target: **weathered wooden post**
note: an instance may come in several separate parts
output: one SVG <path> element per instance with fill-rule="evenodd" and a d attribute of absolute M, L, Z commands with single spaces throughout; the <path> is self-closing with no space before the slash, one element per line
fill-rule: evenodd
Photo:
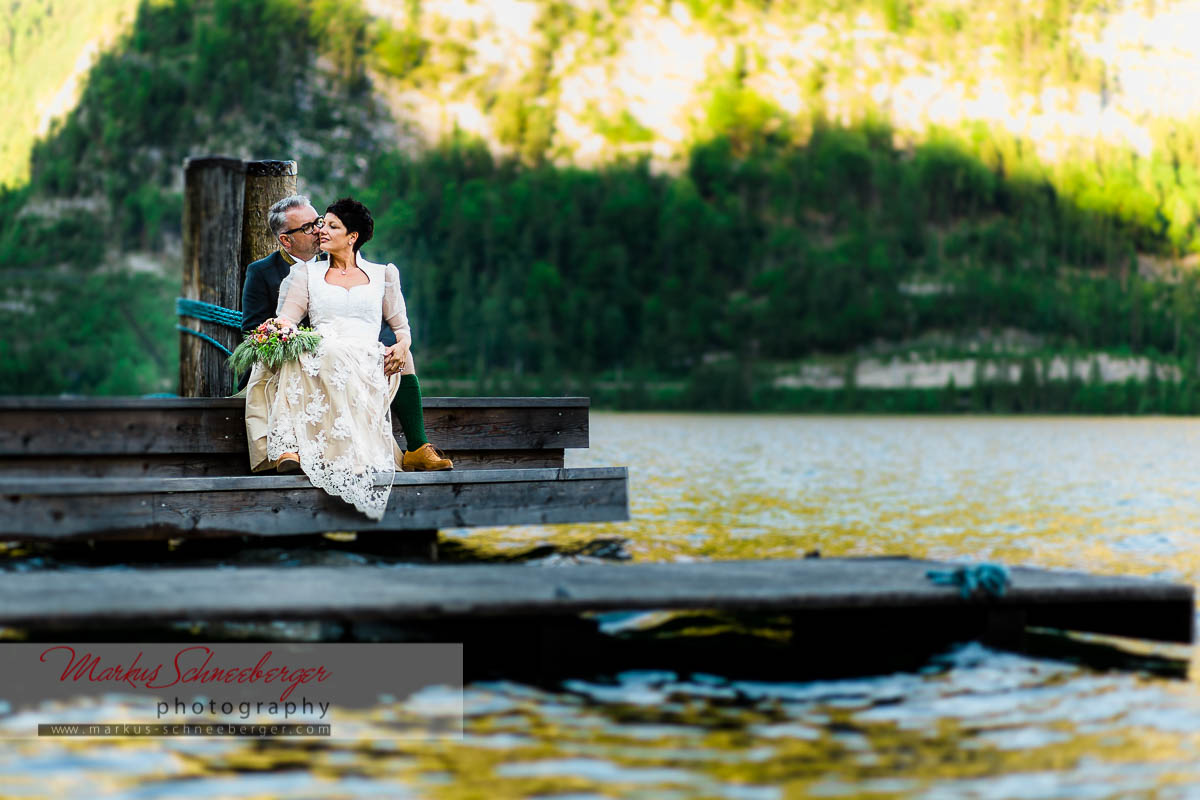
<path fill-rule="evenodd" d="M 242 160 L 219 157 L 186 159 L 183 219 L 183 298 L 239 310 L 242 281 L 239 265 L 242 248 L 243 213 L 246 185 L 246 165 Z M 205 338 L 180 331 L 180 395 L 184 397 L 226 396 L 233 391 L 232 375 L 226 364 L 227 354 Z M 181 316 L 180 324 L 215 340 L 231 350 L 241 338 L 238 331 L 214 322 Z"/>
<path fill-rule="evenodd" d="M 246 163 L 243 223 L 241 235 L 241 255 L 239 267 L 239 281 L 244 280 L 245 270 L 248 264 L 269 254 L 279 246 L 276 237 L 270 233 L 267 223 L 267 211 L 273 203 L 297 192 L 297 163 L 293 161 L 262 160 Z"/>

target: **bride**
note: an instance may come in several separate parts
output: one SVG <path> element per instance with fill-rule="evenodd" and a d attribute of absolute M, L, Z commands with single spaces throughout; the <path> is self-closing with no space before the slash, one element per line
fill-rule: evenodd
<path fill-rule="evenodd" d="M 276 322 L 294 328 L 306 315 L 322 339 L 318 351 L 283 364 L 275 374 L 256 364 L 246 400 L 266 403 L 266 452 L 268 463 L 278 463 L 280 472 L 302 470 L 314 485 L 344 500 L 375 521 L 383 517 L 402 453 L 393 435 L 389 403 L 397 391 L 402 372 L 413 373 L 409 351 L 411 336 L 396 266 L 367 262 L 359 250 L 373 236 L 373 220 L 366 206 L 346 197 L 327 207 L 320 235 L 320 248 L 329 254 L 329 261 L 296 261 L 280 288 Z M 396 335 L 396 344 L 386 347 L 378 341 L 381 316 Z"/>

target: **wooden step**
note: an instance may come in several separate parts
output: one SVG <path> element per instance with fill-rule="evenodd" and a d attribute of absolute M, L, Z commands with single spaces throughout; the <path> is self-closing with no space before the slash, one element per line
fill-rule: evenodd
<path fill-rule="evenodd" d="M 0 397 L 0 475 L 199 475 L 241 475 L 249 472 L 242 398 L 80 398 Z M 454 459 L 458 468 L 531 468 L 564 466 L 564 448 L 588 448 L 588 397 L 441 398 L 424 398 L 425 425 L 429 439 Z M 399 422 L 393 419 L 394 432 L 402 447 L 406 444 Z"/>
<path fill-rule="evenodd" d="M 917 630 L 955 620 L 955 632 L 1002 624 L 1068 629 L 1179 642 L 1193 641 L 1193 590 L 1190 586 L 1132 577 L 1103 576 L 1021 567 L 1011 569 L 1011 584 L 1004 596 L 962 598 L 956 588 L 931 583 L 925 571 L 953 567 L 949 563 L 903 558 L 824 558 L 820 559 L 578 565 L 547 567 L 528 565 L 483 565 L 103 570 L 69 570 L 6 574 L 0 582 L 0 624 L 15 626 L 148 623 L 187 620 L 312 620 L 373 621 L 549 617 L 600 611 L 652 609 L 706 609 L 792 613 L 800 631 L 806 620 L 834 626 L 842 637 L 853 637 L 856 623 L 882 619 Z"/>
<path fill-rule="evenodd" d="M 0 477 L 0 538 L 11 540 L 50 540 L 70 538 L 180 538 L 235 535 L 271 536 L 342 531 L 434 530 L 440 528 L 615 521 L 628 520 L 627 471 L 625 467 L 589 468 L 459 470 L 423 473 L 397 473 L 384 520 L 373 522 L 341 500 L 313 487 L 304 475 L 174 478 Z"/>

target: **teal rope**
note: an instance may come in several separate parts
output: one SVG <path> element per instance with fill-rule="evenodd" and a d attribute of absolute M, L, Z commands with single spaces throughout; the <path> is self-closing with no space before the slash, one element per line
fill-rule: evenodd
<path fill-rule="evenodd" d="M 930 570 L 926 572 L 926 577 L 938 585 L 959 585 L 962 598 L 968 598 L 978 587 L 995 598 L 1004 595 L 1009 583 L 1009 572 L 1004 566 L 993 564 L 981 564 L 974 566 L 961 566 L 951 570 Z"/>
<path fill-rule="evenodd" d="M 242 316 L 240 312 L 205 302 L 179 297 L 176 301 L 176 315 L 181 316 L 186 316 L 205 321 L 214 322 L 241 331 Z"/>
<path fill-rule="evenodd" d="M 241 327 L 242 317 L 240 312 L 229 309 L 210 303 L 180 297 L 176 299 L 176 314 L 197 319 L 216 323 L 240 331 Z M 214 338 L 201 332 L 177 324 L 175 329 L 195 336 L 215 345 L 227 355 L 232 357 L 232 351 Z"/>
<path fill-rule="evenodd" d="M 196 336 L 215 345 L 225 353 L 232 357 L 232 351 L 225 347 L 222 343 L 210 336 L 201 332 L 193 330 L 182 325 L 177 324 L 175 329 Z"/>

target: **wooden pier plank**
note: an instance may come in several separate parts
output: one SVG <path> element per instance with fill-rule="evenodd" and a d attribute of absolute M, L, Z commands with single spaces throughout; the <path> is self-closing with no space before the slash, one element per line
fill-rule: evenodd
<path fill-rule="evenodd" d="M 244 409 L 245 399 L 237 397 L 152 397 L 130 396 L 79 396 L 7 395 L 0 397 L 0 411 L 22 410 L 99 410 L 106 411 L 162 408 L 205 409 Z M 423 408 L 473 408 L 518 407 L 525 408 L 548 407 L 590 407 L 590 398 L 583 396 L 550 396 L 532 397 L 528 396 L 486 397 L 467 396 L 463 397 L 424 397 Z"/>
<path fill-rule="evenodd" d="M 956 589 L 927 581 L 925 571 L 950 567 L 945 563 L 903 558 L 823 559 L 707 562 L 679 564 L 578 565 L 559 567 L 484 565 L 183 569 L 58 571 L 6 574 L 0 584 L 0 625 L 162 622 L 186 619 L 334 619 L 350 621 L 572 615 L 590 611 L 654 609 L 718 609 L 730 611 L 903 613 L 916 626 L 940 609 L 1024 611 L 1028 624 L 1081 630 L 1184 642 L 1193 641 L 1193 587 L 1139 578 L 1014 568 L 1010 590 L 1001 598 L 962 599 Z"/>
<path fill-rule="evenodd" d="M 0 398 L 0 458 L 66 455 L 73 457 L 160 454 L 246 454 L 244 400 L 221 398 Z M 588 444 L 588 398 L 427 398 L 424 403 L 425 425 L 430 438 L 443 450 L 501 450 L 587 448 Z M 403 446 L 404 438 L 397 419 L 394 423 L 395 434 Z"/>
<path fill-rule="evenodd" d="M 64 455 L 0 456 L 0 476 L 53 478 L 76 477 L 152 477 L 244 476 L 249 474 L 248 455 L 244 452 L 234 452 L 199 454 L 177 453 L 152 453 L 78 457 Z M 543 448 L 539 449 L 469 449 L 445 450 L 447 457 L 453 460 L 456 470 L 562 468 L 565 464 L 564 448 Z"/>
<path fill-rule="evenodd" d="M 457 527 L 616 521 L 628 520 L 627 469 L 615 468 L 455 470 L 447 472 L 397 473 L 386 516 L 379 522 L 370 521 L 347 504 L 312 486 L 304 475 L 279 475 L 155 478 L 0 478 L 0 537 L 13 540 L 51 540 L 69 538 L 145 538 L 241 535 L 272 536 L 323 532 L 333 530 L 382 531 L 422 530 Z"/>

